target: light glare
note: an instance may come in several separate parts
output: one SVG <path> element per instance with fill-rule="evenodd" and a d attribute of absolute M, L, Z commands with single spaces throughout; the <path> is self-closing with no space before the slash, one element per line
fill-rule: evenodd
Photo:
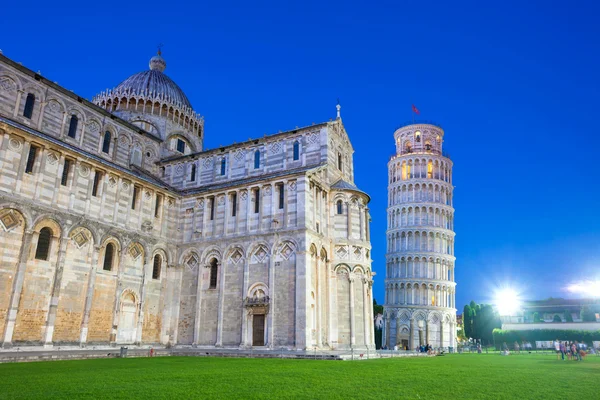
<path fill-rule="evenodd" d="M 515 315 L 520 308 L 520 304 L 521 304 L 518 293 L 513 289 L 509 288 L 505 288 L 498 291 L 496 295 L 495 305 L 499 314 L 502 316 L 511 316 Z"/>

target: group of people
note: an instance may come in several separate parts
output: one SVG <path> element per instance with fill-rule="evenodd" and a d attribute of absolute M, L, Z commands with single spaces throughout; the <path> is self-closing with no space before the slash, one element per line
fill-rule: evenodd
<path fill-rule="evenodd" d="M 557 339 L 554 341 L 554 345 L 557 355 L 557 359 L 562 358 L 560 359 L 565 360 L 565 355 L 567 356 L 568 360 L 581 361 L 585 358 L 586 354 L 587 347 L 584 343 L 574 342 L 568 342 L 566 341 L 562 342 Z"/>
<path fill-rule="evenodd" d="M 513 349 L 515 353 L 519 353 L 522 351 L 526 351 L 531 352 L 531 351 L 533 347 L 531 343 L 526 341 L 522 341 L 520 345 L 518 341 L 514 341 Z M 502 354 L 505 355 L 509 355 L 509 348 L 506 342 L 504 342 L 502 346 Z"/>

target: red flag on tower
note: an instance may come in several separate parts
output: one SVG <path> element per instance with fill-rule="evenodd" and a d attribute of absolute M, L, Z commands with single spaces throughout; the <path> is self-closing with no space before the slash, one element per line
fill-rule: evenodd
<path fill-rule="evenodd" d="M 415 113 L 420 115 L 420 111 L 418 110 L 414 104 L 412 106 L 412 111 Z"/>

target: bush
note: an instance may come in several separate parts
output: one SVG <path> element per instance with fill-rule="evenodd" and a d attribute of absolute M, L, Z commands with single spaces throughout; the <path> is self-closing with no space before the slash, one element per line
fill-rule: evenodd
<path fill-rule="evenodd" d="M 600 330 L 593 331 L 577 330 L 542 329 L 530 330 L 508 330 L 494 329 L 493 335 L 496 347 L 498 350 L 503 342 L 512 343 L 516 341 L 521 342 L 525 341 L 530 342 L 534 347 L 536 341 L 552 341 L 557 339 L 561 341 L 577 341 L 592 344 L 593 341 L 600 341 Z"/>

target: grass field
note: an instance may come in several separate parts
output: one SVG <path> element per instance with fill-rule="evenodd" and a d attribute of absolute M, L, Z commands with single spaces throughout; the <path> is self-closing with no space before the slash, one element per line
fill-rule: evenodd
<path fill-rule="evenodd" d="M 85 398 L 161 398 L 170 399 L 193 398 L 345 398 L 472 399 L 600 399 L 600 357 L 590 356 L 583 362 L 561 361 L 550 355 L 517 355 L 505 357 L 497 355 L 457 354 L 431 358 L 402 358 L 361 361 L 330 361 L 178 357 L 110 359 L 9 364 L 0 364 L 0 398 L 12 399 Z"/>

